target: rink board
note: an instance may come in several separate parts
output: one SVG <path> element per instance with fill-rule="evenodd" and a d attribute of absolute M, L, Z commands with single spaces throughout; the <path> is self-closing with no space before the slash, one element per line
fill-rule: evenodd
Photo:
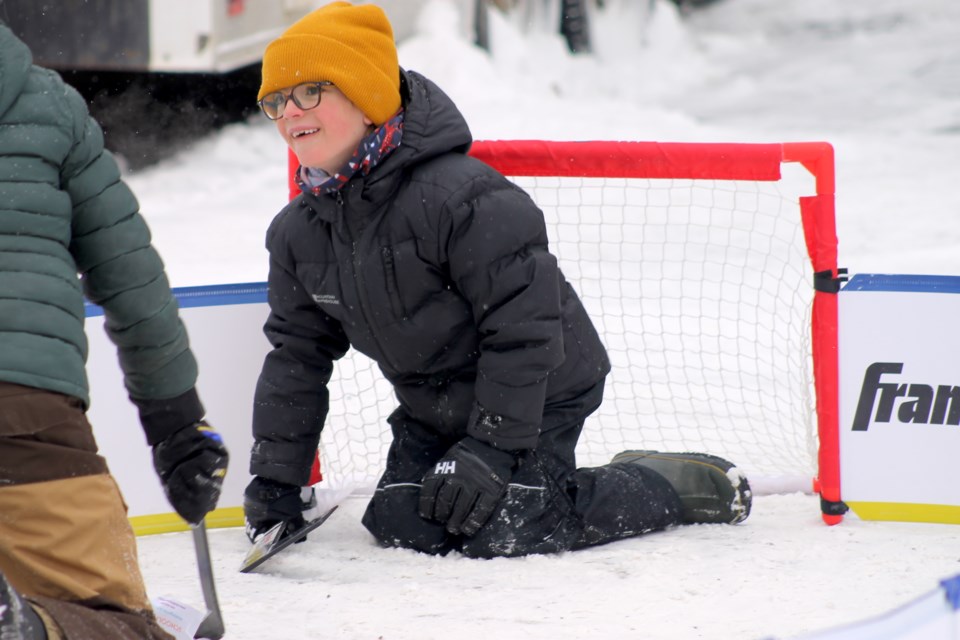
<path fill-rule="evenodd" d="M 854 276 L 839 295 L 840 447 L 842 499 L 863 519 L 935 522 L 960 524 L 960 483 L 950 480 L 960 446 L 960 333 L 956 328 L 960 310 L 960 276 L 870 275 L 866 274 Z"/>
<path fill-rule="evenodd" d="M 914 395 L 925 386 L 935 394 L 940 386 L 960 392 L 960 333 L 955 330 L 955 318 L 960 317 L 960 277 L 856 275 L 839 295 L 840 367 L 840 451 L 843 500 L 863 519 L 960 523 L 960 485 L 948 480 L 960 443 L 960 404 L 952 417 L 947 403 L 941 425 L 932 402 L 927 410 Z M 270 347 L 261 330 L 268 315 L 266 283 L 253 283 L 174 289 L 199 367 L 198 388 L 210 422 L 222 433 L 232 458 L 218 509 L 207 518 L 209 527 L 242 525 L 242 492 L 248 482 L 253 393 L 262 362 Z M 86 326 L 90 347 L 88 365 L 92 402 L 88 415 L 101 449 L 124 494 L 136 532 L 151 533 L 186 529 L 184 523 L 172 512 L 156 476 L 135 407 L 128 401 L 114 347 L 104 333 L 102 309 L 89 305 Z M 862 395 L 869 402 L 874 388 L 868 421 L 853 429 Z M 885 385 L 906 388 L 901 396 L 887 392 L 892 408 L 883 410 Z M 871 370 L 876 383 L 863 392 Z"/>
<path fill-rule="evenodd" d="M 207 517 L 207 527 L 242 526 L 242 494 L 249 480 L 249 463 L 253 394 L 263 359 L 271 347 L 261 330 L 268 315 L 266 283 L 183 288 L 174 290 L 199 368 L 197 387 L 209 421 L 222 435 L 230 453 L 230 464 L 218 508 Z M 86 326 L 89 343 L 88 375 L 91 389 L 91 405 L 88 415 L 101 451 L 118 482 L 129 509 L 128 514 L 137 534 L 158 533 L 187 529 L 186 525 L 171 509 L 153 467 L 150 448 L 146 444 L 136 409 L 127 397 L 115 349 L 104 331 L 102 309 L 88 304 Z"/>
<path fill-rule="evenodd" d="M 793 640 L 956 640 L 960 621 L 958 610 L 960 606 L 960 574 L 941 580 L 937 588 L 896 608 L 872 618 L 830 629 L 803 635 Z"/>

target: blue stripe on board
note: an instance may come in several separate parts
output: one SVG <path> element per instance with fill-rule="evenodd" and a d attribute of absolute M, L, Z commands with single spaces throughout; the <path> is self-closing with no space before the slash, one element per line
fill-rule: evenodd
<path fill-rule="evenodd" d="M 265 303 L 267 299 L 267 292 L 268 288 L 265 282 L 259 283 L 249 283 L 214 285 L 207 285 L 191 287 L 174 288 L 173 292 L 180 308 L 221 306 L 230 305 Z M 103 316 L 103 310 L 100 306 L 85 302 L 85 317 Z"/>
<path fill-rule="evenodd" d="M 874 291 L 907 292 L 960 293 L 960 276 L 922 275 L 870 274 L 856 274 L 843 286 L 843 291 Z"/>

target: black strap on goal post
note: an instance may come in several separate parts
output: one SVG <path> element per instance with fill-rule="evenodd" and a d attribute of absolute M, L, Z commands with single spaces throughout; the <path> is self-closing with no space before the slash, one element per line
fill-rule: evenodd
<path fill-rule="evenodd" d="M 845 268 L 837 268 L 835 277 L 831 270 L 821 271 L 814 273 L 814 290 L 822 292 L 835 294 L 839 292 L 843 283 L 849 279 L 847 274 L 848 270 Z"/>
<path fill-rule="evenodd" d="M 826 499 L 821 495 L 820 500 L 821 510 L 822 514 L 829 516 L 837 516 L 841 517 L 849 511 L 849 507 L 842 501 L 830 501 Z"/>

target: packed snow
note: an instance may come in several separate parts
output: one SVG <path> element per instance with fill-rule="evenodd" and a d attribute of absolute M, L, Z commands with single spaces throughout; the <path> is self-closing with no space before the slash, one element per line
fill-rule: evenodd
<path fill-rule="evenodd" d="M 455 99 L 479 139 L 513 139 L 774 142 L 824 140 L 836 147 L 839 262 L 852 273 L 960 274 L 960 173 L 960 5 L 952 0 L 722 0 L 683 16 L 667 1 L 606 0 L 604 12 L 594 14 L 595 47 L 592 55 L 571 56 L 540 15 L 492 16 L 491 55 L 469 44 L 451 1 L 428 1 L 414 33 L 400 44 L 400 64 L 430 76 Z M 240 528 L 209 531 L 220 602 L 230 640 L 331 638 L 405 640 L 497 637 L 538 639 L 629 638 L 660 640 L 788 638 L 879 614 L 934 589 L 939 580 L 960 573 L 960 528 L 948 525 L 862 521 L 851 515 L 834 528 L 823 525 L 816 496 L 799 493 L 757 496 L 751 518 L 741 526 L 690 526 L 563 555 L 482 561 L 380 549 L 359 522 L 366 501 L 351 497 L 319 531 L 250 575 L 237 572 L 249 544 Z M 175 287 L 266 280 L 267 266 L 262 234 L 286 198 L 286 149 L 271 124 L 259 116 L 202 139 L 176 157 L 129 175 Z M 203 605 L 190 534 L 169 534 L 139 539 L 141 561 L 150 594 Z"/>

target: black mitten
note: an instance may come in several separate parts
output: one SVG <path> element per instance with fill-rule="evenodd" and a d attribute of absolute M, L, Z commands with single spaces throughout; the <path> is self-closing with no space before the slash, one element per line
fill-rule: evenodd
<path fill-rule="evenodd" d="M 304 506 L 301 496 L 301 487 L 258 476 L 251 480 L 244 492 L 244 509 L 246 533 L 251 542 L 255 542 L 261 535 L 280 522 L 287 522 L 285 533 L 293 531 L 304 525 L 303 510 Z"/>
<path fill-rule="evenodd" d="M 472 536 L 487 522 L 505 492 L 516 463 L 515 455 L 468 436 L 450 448 L 447 452 L 423 478 L 419 503 L 419 513 L 424 518 L 444 523 L 449 533 Z"/>
<path fill-rule="evenodd" d="M 215 508 L 220 495 L 227 468 L 229 456 L 219 433 L 203 420 L 195 424 L 175 432 L 153 445 L 153 462 L 169 501 L 179 515 L 190 524 L 198 524 L 210 510 Z"/>

